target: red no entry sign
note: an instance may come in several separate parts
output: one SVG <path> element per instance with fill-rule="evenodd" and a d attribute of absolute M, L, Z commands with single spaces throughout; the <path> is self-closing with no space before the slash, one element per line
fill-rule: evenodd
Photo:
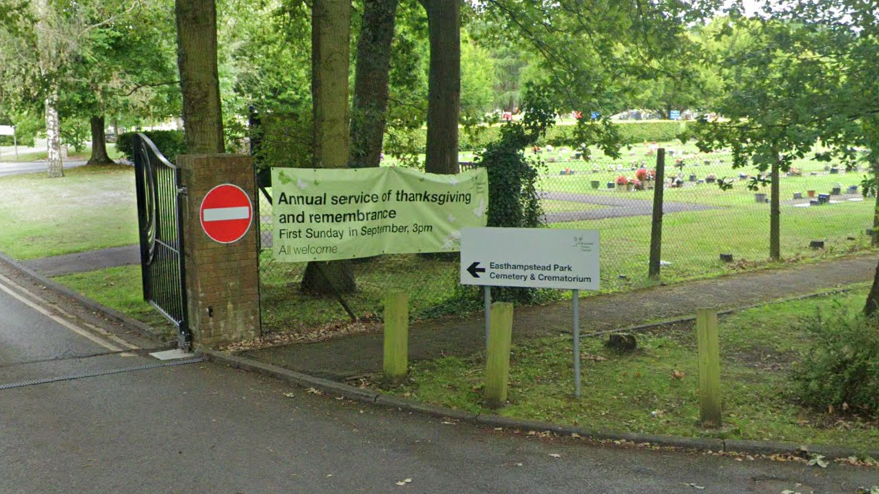
<path fill-rule="evenodd" d="M 246 192 L 238 186 L 230 184 L 223 184 L 215 187 L 208 192 L 202 202 L 200 209 L 200 219 L 204 232 L 214 241 L 226 244 L 235 242 L 243 237 L 251 226 L 253 215 L 252 203 Z"/>

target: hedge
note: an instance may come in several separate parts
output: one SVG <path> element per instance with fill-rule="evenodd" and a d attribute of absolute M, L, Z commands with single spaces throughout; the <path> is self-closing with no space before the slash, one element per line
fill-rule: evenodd
<path fill-rule="evenodd" d="M 306 166 L 311 162 L 310 147 L 310 119 L 288 114 L 264 116 L 262 143 L 258 158 L 262 166 Z M 616 123 L 623 144 L 635 144 L 647 141 L 664 142 L 675 140 L 685 129 L 685 123 L 673 121 L 637 121 Z M 404 149 L 422 154 L 426 148 L 426 129 L 388 129 L 388 134 L 385 138 L 385 147 L 391 153 Z M 496 142 L 500 140 L 500 125 L 490 127 L 482 126 L 461 129 L 459 136 L 459 147 L 461 151 L 479 151 L 486 148 L 489 143 Z M 177 155 L 185 152 L 185 144 L 182 131 L 171 130 L 167 131 L 144 131 L 166 158 L 173 163 Z M 557 125 L 550 128 L 545 136 L 539 139 L 536 144 L 542 146 L 549 144 L 556 146 L 575 146 L 580 144 L 573 139 L 574 125 Z M 121 133 L 115 146 L 128 160 L 133 159 L 135 133 Z"/>
<path fill-rule="evenodd" d="M 623 144 L 635 144 L 645 142 L 665 142 L 674 140 L 686 129 L 686 123 L 676 121 L 634 121 L 636 122 L 615 122 Z M 498 141 L 500 137 L 500 126 L 496 125 L 489 127 L 481 126 L 473 128 L 462 128 L 459 134 L 459 147 L 461 151 L 478 151 L 484 149 L 489 143 Z M 549 144 L 556 146 L 575 146 L 579 144 L 573 137 L 574 125 L 555 125 L 549 129 L 546 135 L 537 141 L 536 145 L 543 146 Z M 416 130 L 418 131 L 389 129 L 390 136 L 385 140 L 409 142 L 409 148 L 426 149 L 426 129 Z"/>
<path fill-rule="evenodd" d="M 116 146 L 117 150 L 128 160 L 133 161 L 134 155 L 134 147 L 135 137 L 137 133 L 143 133 L 154 143 L 157 148 L 171 163 L 175 163 L 178 154 L 185 154 L 186 148 L 183 132 L 176 130 L 160 130 L 156 131 L 128 132 L 119 135 L 117 139 Z"/>

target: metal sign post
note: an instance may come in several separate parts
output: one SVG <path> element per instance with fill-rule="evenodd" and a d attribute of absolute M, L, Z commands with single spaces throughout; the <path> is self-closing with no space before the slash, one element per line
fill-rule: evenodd
<path fill-rule="evenodd" d="M 574 369 L 575 391 L 575 396 L 580 399 L 581 396 L 581 377 L 580 354 L 580 338 L 579 315 L 579 290 L 577 289 L 572 290 L 573 304 L 573 349 Z"/>
<path fill-rule="evenodd" d="M 573 290 L 573 344 L 575 397 L 581 397 L 580 333 L 579 290 L 599 290 L 599 236 L 597 231 L 589 230 L 520 229 L 516 228 L 464 228 L 462 232 L 460 278 L 461 284 L 482 286 L 484 292 L 486 349 L 488 345 L 490 326 L 491 286 L 564 289 Z"/>
<path fill-rule="evenodd" d="M 491 286 L 484 286 L 484 301 L 485 323 L 485 340 L 486 350 L 488 350 L 489 339 L 490 331 L 490 320 L 491 298 Z"/>

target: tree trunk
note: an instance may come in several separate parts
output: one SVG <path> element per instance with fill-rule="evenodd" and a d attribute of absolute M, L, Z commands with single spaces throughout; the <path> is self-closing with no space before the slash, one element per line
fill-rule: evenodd
<path fill-rule="evenodd" d="M 110 164 L 115 163 L 109 157 L 107 152 L 105 138 L 105 116 L 92 116 L 90 119 L 91 135 L 92 139 L 91 156 L 86 165 L 101 164 Z"/>
<path fill-rule="evenodd" d="M 422 0 L 428 19 L 430 50 L 427 131 L 426 171 L 432 173 L 451 174 L 459 172 L 458 153 L 458 124 L 460 108 L 460 28 L 461 24 L 460 9 L 460 0 Z"/>
<path fill-rule="evenodd" d="M 770 228 L 770 259 L 775 260 L 780 260 L 780 182 L 780 163 L 777 159 L 772 165 L 771 172 L 771 185 Z"/>
<path fill-rule="evenodd" d="M 347 164 L 349 144 L 348 113 L 348 77 L 350 58 L 350 27 L 351 7 L 350 0 L 313 0 L 312 15 L 312 76 L 314 168 L 344 168 Z M 350 265 L 347 261 L 312 262 L 307 265 L 301 285 L 303 291 L 316 294 L 348 293 L 356 290 L 356 283 Z"/>
<path fill-rule="evenodd" d="M 875 247 L 879 246 L 879 186 L 877 186 L 877 190 L 873 218 L 873 225 L 871 239 L 871 246 Z M 876 180 L 879 180 L 879 161 L 874 161 L 870 164 L 872 169 L 873 175 Z"/>
<path fill-rule="evenodd" d="M 350 137 L 351 143 L 349 166 L 354 168 L 369 167 L 376 167 L 380 165 L 384 131 L 386 126 L 389 91 L 389 75 L 391 51 L 398 0 L 365 0 L 362 27 L 358 43 Z"/>
<path fill-rule="evenodd" d="M 350 23 L 351 9 L 350 0 L 314 0 L 312 11 L 312 75 L 314 168 L 343 168 L 347 166 L 349 144 L 348 123 L 348 104 L 350 49 Z"/>
<path fill-rule="evenodd" d="M 872 286 L 868 295 L 864 309 L 865 316 L 875 316 L 879 310 L 879 265 L 877 265 Z"/>
<path fill-rule="evenodd" d="M 215 154 L 224 152 L 223 126 L 218 77 L 217 58 L 216 0 L 176 0 L 176 14 L 178 53 L 178 65 L 183 101 L 183 116 L 185 132 L 185 140 L 188 154 Z"/>
<path fill-rule="evenodd" d="M 48 158 L 48 164 L 47 173 L 50 178 L 64 177 L 63 168 L 60 137 L 60 120 L 57 108 L 57 104 L 58 94 L 57 89 L 51 89 L 45 101 L 45 115 Z"/>

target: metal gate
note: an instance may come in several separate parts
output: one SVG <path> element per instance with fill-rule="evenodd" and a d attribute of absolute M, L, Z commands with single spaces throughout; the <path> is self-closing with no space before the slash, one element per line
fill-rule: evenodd
<path fill-rule="evenodd" d="M 183 231 L 180 219 L 181 200 L 180 195 L 186 192 L 180 185 L 180 170 L 164 157 L 149 138 L 138 132 L 135 141 L 134 160 L 135 164 L 143 291 L 144 299 L 153 305 L 178 328 L 178 339 L 180 348 L 188 352 L 191 346 L 191 334 L 186 316 L 186 296 L 184 284 L 185 273 L 183 263 Z"/>

